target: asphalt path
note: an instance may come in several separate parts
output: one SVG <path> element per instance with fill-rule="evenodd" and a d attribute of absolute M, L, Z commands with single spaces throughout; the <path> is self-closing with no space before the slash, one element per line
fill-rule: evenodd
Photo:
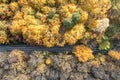
<path fill-rule="evenodd" d="M 22 50 L 25 51 L 44 51 L 57 52 L 64 52 L 69 51 L 67 52 L 72 52 L 73 46 L 69 46 L 59 47 L 54 47 L 50 48 L 42 46 L 34 46 L 24 45 L 20 44 L 22 45 L 0 45 L 0 52 L 6 51 L 10 51 L 16 49 Z"/>
<path fill-rule="evenodd" d="M 63 47 L 57 47 L 57 46 L 49 48 L 48 47 L 40 46 L 33 46 L 21 44 L 19 45 L 0 45 L 0 52 L 9 51 L 13 51 L 11 50 L 17 49 L 29 52 L 34 51 L 47 51 L 54 52 L 58 53 L 58 52 L 62 53 L 67 52 L 72 53 L 73 47 L 76 45 L 69 46 L 71 45 L 67 45 Z M 109 51 L 96 49 L 92 51 L 95 53 L 99 53 L 99 52 L 103 53 L 107 53 Z"/>

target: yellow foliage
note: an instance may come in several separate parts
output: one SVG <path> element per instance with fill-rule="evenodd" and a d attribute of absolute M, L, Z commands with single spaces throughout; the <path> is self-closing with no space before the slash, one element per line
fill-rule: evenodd
<path fill-rule="evenodd" d="M 99 18 L 105 16 L 106 13 L 109 8 L 110 10 L 111 5 L 111 1 L 109 0 L 80 0 L 80 2 L 82 9 L 90 13 L 91 16 L 94 16 Z"/>
<path fill-rule="evenodd" d="M 52 19 L 48 19 L 48 24 L 51 28 L 52 27 L 58 26 L 57 31 L 59 29 L 61 24 L 60 20 L 60 16 L 57 14 L 56 13 Z"/>
<path fill-rule="evenodd" d="M 25 27 L 32 25 L 39 25 L 40 23 L 41 22 L 37 19 L 34 18 L 36 17 L 29 15 L 23 15 L 23 13 L 19 12 L 18 12 L 14 18 L 16 20 L 13 20 L 12 25 L 8 28 L 10 28 L 10 33 L 11 31 L 12 35 L 17 35 L 22 34 L 22 30 L 26 28 Z"/>
<path fill-rule="evenodd" d="M 27 27 L 22 29 L 22 33 L 23 37 L 27 43 L 34 45 L 34 44 L 41 45 L 42 40 L 41 42 L 41 40 L 46 32 L 47 32 L 47 27 L 49 26 L 43 25 L 34 26 L 36 25 L 30 25 Z"/>
<path fill-rule="evenodd" d="M 24 51 L 19 50 L 15 49 L 16 50 L 11 51 L 9 55 L 8 54 L 8 59 L 12 59 L 11 60 L 13 59 L 14 61 L 14 58 L 17 58 L 16 61 L 17 62 L 11 63 L 11 68 L 16 69 L 21 72 L 24 73 L 25 72 L 24 68 L 27 67 L 27 63 L 25 61 L 26 56 Z"/>
<path fill-rule="evenodd" d="M 47 6 L 43 6 L 41 9 L 41 11 L 45 14 L 47 14 L 52 11 L 55 12 L 56 10 L 56 8 L 54 8 Z"/>
<path fill-rule="evenodd" d="M 18 4 L 21 6 L 28 5 L 28 0 L 18 0 Z"/>
<path fill-rule="evenodd" d="M 34 15 L 35 14 L 35 10 L 30 6 L 24 6 L 21 8 L 21 12 L 25 13 L 23 14 L 26 15 Z"/>
<path fill-rule="evenodd" d="M 27 21 L 20 19 L 22 20 L 15 20 L 13 21 L 11 26 L 9 27 L 10 29 L 11 34 L 12 32 L 12 35 L 18 35 L 22 33 L 21 31 L 24 26 L 25 28 L 26 22 Z"/>
<path fill-rule="evenodd" d="M 58 40 L 60 35 L 59 32 L 60 25 L 56 25 L 58 24 L 60 23 L 51 23 L 51 24 L 49 27 L 48 31 L 46 31 L 46 35 L 45 33 L 43 40 L 42 38 L 43 45 L 44 45 L 48 47 L 55 47 L 53 46 L 57 45 Z M 53 24 L 55 24 L 55 25 L 51 25 Z M 52 20 L 51 19 L 51 21 L 52 21 Z"/>
<path fill-rule="evenodd" d="M 101 32 L 101 33 L 105 31 L 109 26 L 109 19 L 107 18 L 104 18 L 100 19 L 96 19 L 98 20 L 94 19 L 89 19 L 88 24 L 89 28 L 94 31 Z"/>
<path fill-rule="evenodd" d="M 77 6 L 74 4 L 68 4 L 60 6 L 59 11 L 59 13 L 61 16 L 62 21 L 64 21 L 65 18 L 72 18 L 72 12 L 73 14 L 76 10 L 77 12 Z"/>
<path fill-rule="evenodd" d="M 52 63 L 52 60 L 49 58 L 47 58 L 45 62 L 48 66 L 49 65 Z"/>
<path fill-rule="evenodd" d="M 63 46 L 66 44 L 70 44 L 70 45 L 74 44 L 78 41 L 84 38 L 87 39 L 91 39 L 92 32 L 96 32 L 100 33 L 105 32 L 105 31 L 109 25 L 109 20 L 106 15 L 107 11 L 110 9 L 111 5 L 111 4 L 110 0 L 18 0 L 14 2 L 13 0 L 9 2 L 11 3 L 6 4 L 2 3 L 0 5 L 0 19 L 7 19 L 8 17 L 8 20 L 6 20 L 9 25 L 8 30 L 9 28 L 10 33 L 10 40 L 13 41 L 24 41 L 27 43 L 34 45 L 44 45 L 48 47 L 59 46 Z M 2 32 L 1 30 L 1 34 L 3 34 L 1 39 L 1 43 L 6 43 L 6 41 L 4 39 L 8 40 L 7 37 L 9 35 L 5 34 L 9 32 Z M 88 32 L 86 27 L 88 27 L 90 28 L 90 32 Z M 93 33 L 95 34 L 93 38 L 92 36 L 92 40 L 97 34 L 98 33 Z M 87 34 L 84 35 L 85 31 Z"/>
<path fill-rule="evenodd" d="M 19 62 L 11 64 L 11 68 L 15 69 L 20 72 L 25 73 L 25 70 L 24 70 L 27 66 L 28 65 L 24 62 Z"/>
<path fill-rule="evenodd" d="M 56 1 L 54 0 L 47 0 L 47 4 L 51 6 L 55 6 Z"/>
<path fill-rule="evenodd" d="M 9 4 L 11 11 L 13 11 L 14 12 L 18 10 L 19 8 L 18 3 L 16 2 L 12 2 L 11 4 L 10 2 L 10 6 Z"/>
<path fill-rule="evenodd" d="M 83 33 L 85 32 L 85 29 L 83 24 L 79 24 L 75 25 L 70 31 L 68 31 L 64 34 L 64 38 L 65 42 L 71 45 L 76 43 L 77 41 L 83 37 Z"/>
<path fill-rule="evenodd" d="M 85 62 L 89 60 L 94 58 L 93 52 L 92 51 L 89 47 L 82 45 L 78 46 L 76 46 L 74 47 L 73 52 L 80 62 Z"/>
<path fill-rule="evenodd" d="M 47 69 L 47 66 L 44 64 L 38 64 L 37 68 L 35 69 L 40 73 L 45 73 Z"/>
<path fill-rule="evenodd" d="M 19 12 L 16 12 L 15 16 L 13 18 L 14 20 L 18 20 L 23 18 L 23 12 L 17 11 Z"/>
<path fill-rule="evenodd" d="M 88 12 L 82 10 L 81 12 L 80 10 L 80 21 L 81 23 L 85 23 L 87 21 L 88 17 Z"/>
<path fill-rule="evenodd" d="M 67 3 L 67 0 L 56 0 L 56 2 L 59 6 L 60 5 Z"/>
<path fill-rule="evenodd" d="M 120 52 L 112 50 L 108 52 L 108 55 L 114 59 L 119 60 L 120 60 Z"/>
<path fill-rule="evenodd" d="M 10 11 L 9 6 L 8 4 L 1 3 L 0 6 L 0 16 L 4 16 L 3 15 L 7 17 L 9 17 L 13 15 L 14 14 Z"/>
<path fill-rule="evenodd" d="M 6 33 L 6 31 L 1 30 L 0 33 L 0 44 L 5 44 L 9 42 L 8 37 Z"/>
<path fill-rule="evenodd" d="M 30 5 L 35 8 L 35 9 L 40 10 L 42 6 L 43 7 L 46 3 L 46 0 L 28 0 L 29 5 Z"/>
<path fill-rule="evenodd" d="M 10 58 L 17 57 L 18 62 L 20 62 L 24 61 L 25 56 L 25 52 L 20 50 L 14 49 L 16 50 L 11 51 L 11 52 L 8 57 Z"/>
<path fill-rule="evenodd" d="M 59 35 L 53 32 L 49 31 L 47 31 L 46 35 L 45 33 L 43 40 L 42 38 L 43 44 L 44 45 L 48 47 L 54 47 L 56 45 L 58 38 Z"/>

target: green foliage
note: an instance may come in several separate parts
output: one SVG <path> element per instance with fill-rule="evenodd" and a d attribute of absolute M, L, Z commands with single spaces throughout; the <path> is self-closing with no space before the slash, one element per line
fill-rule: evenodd
<path fill-rule="evenodd" d="M 68 18 L 64 20 L 63 25 L 66 27 L 71 28 L 76 24 L 79 22 L 80 18 L 80 13 L 78 12 L 74 12 L 72 15 L 72 19 Z"/>
<path fill-rule="evenodd" d="M 78 23 L 80 19 L 80 13 L 78 12 L 74 12 L 72 16 L 72 20 L 74 24 Z"/>
<path fill-rule="evenodd" d="M 99 45 L 99 49 L 102 50 L 106 50 L 110 49 L 110 42 L 108 41 L 102 41 Z"/>
<path fill-rule="evenodd" d="M 68 18 L 64 20 L 63 25 L 64 26 L 68 28 L 72 28 L 73 27 L 73 23 L 71 19 Z"/>
<path fill-rule="evenodd" d="M 107 30 L 105 34 L 107 36 L 110 38 L 113 37 L 116 33 L 120 32 L 120 28 L 119 24 L 115 23 L 117 24 L 110 24 L 110 25 Z"/>
<path fill-rule="evenodd" d="M 48 13 L 48 19 L 52 19 L 54 17 L 55 13 L 55 12 L 52 11 Z"/>
<path fill-rule="evenodd" d="M 85 26 L 85 30 L 88 31 L 90 31 L 90 28 L 87 26 Z"/>
<path fill-rule="evenodd" d="M 103 38 L 99 45 L 99 49 L 102 50 L 107 50 L 111 48 L 111 43 L 110 43 L 108 38 L 106 36 L 104 37 Z"/>

